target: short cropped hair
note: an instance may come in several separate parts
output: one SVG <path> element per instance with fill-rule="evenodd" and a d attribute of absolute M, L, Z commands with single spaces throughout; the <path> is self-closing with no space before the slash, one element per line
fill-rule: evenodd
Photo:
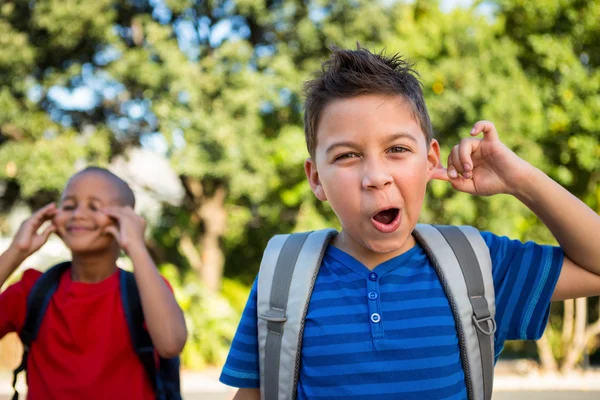
<path fill-rule="evenodd" d="M 387 56 L 382 53 L 376 54 L 362 48 L 355 50 L 349 50 L 332 47 L 330 58 L 322 64 L 322 71 L 313 79 L 305 82 L 303 90 L 306 98 L 304 109 L 304 126 L 306 143 L 309 154 L 314 158 L 317 144 L 317 130 L 323 110 L 334 100 L 351 98 L 361 95 L 377 94 L 394 96 L 399 95 L 405 98 L 411 105 L 413 114 L 425 136 L 428 147 L 433 137 L 433 132 L 429 115 L 425 103 L 418 73 L 413 69 L 411 64 L 397 53 Z"/>
<path fill-rule="evenodd" d="M 88 173 L 97 173 L 103 175 L 113 182 L 115 186 L 119 192 L 121 201 L 123 205 L 127 205 L 133 208 L 135 207 L 135 196 L 132 190 L 126 182 L 122 179 L 107 169 L 101 167 L 93 166 L 89 166 L 75 174 L 71 179 L 72 179 L 76 176 Z"/>

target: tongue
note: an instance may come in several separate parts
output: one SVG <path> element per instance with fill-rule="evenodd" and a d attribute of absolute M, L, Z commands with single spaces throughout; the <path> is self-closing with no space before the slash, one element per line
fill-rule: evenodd
<path fill-rule="evenodd" d="M 385 224 L 389 224 L 393 222 L 396 217 L 398 213 L 398 209 L 388 209 L 390 210 L 385 210 L 380 212 L 373 217 L 375 220 L 381 223 Z"/>

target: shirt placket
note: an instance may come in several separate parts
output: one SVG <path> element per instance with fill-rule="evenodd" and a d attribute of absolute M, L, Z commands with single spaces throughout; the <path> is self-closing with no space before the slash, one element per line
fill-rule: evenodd
<path fill-rule="evenodd" d="M 373 340 L 375 341 L 384 337 L 384 332 L 381 312 L 380 293 L 380 277 L 376 272 L 372 272 L 368 275 L 367 284 L 367 296 L 369 315 L 369 323 Z"/>

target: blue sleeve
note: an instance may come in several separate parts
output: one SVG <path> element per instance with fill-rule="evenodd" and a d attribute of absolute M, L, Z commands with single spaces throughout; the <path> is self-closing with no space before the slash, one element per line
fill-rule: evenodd
<path fill-rule="evenodd" d="M 224 384 L 235 387 L 242 388 L 260 388 L 258 344 L 257 327 L 257 281 L 255 280 L 231 346 L 227 359 L 220 376 L 220 381 Z"/>
<path fill-rule="evenodd" d="M 480 232 L 490 250 L 496 302 L 496 321 L 497 325 L 496 340 L 496 357 L 500 353 L 506 340 L 537 340 L 542 336 L 548 321 L 551 299 L 562 268 L 564 253 L 560 247 L 541 245 L 531 242 L 524 243 L 504 237 L 500 237 L 487 232 Z"/>

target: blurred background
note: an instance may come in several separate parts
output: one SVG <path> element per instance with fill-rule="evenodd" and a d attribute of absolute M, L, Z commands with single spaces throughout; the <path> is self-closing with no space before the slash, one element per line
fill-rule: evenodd
<path fill-rule="evenodd" d="M 435 133 L 445 158 L 449 150 L 480 118 L 494 121 L 503 141 L 522 157 L 537 166 L 593 208 L 600 211 L 600 0 L 397 1 L 389 0 L 0 0 L 0 250 L 5 250 L 20 223 L 36 209 L 58 198 L 68 177 L 88 164 L 107 167 L 130 183 L 138 199 L 137 211 L 148 220 L 148 245 L 163 274 L 169 279 L 187 316 L 189 339 L 183 354 L 184 387 L 199 393 L 208 386 L 223 399 L 226 391 L 214 381 L 225 358 L 268 238 L 277 233 L 338 226 L 330 207 L 314 199 L 301 168 L 306 155 L 302 122 L 302 84 L 328 55 L 327 45 L 356 48 L 357 43 L 373 51 L 399 52 L 412 60 L 420 74 Z M 497 390 L 509 391 L 514 399 L 524 390 L 561 389 L 542 398 L 600 398 L 600 382 L 593 366 L 600 364 L 599 303 L 596 298 L 553 303 L 548 329 L 540 342 L 508 343 L 497 368 Z M 468 224 L 513 238 L 555 244 L 550 234 L 526 208 L 509 196 L 480 198 L 454 192 L 445 182 L 431 182 L 421 222 Z M 16 281 L 24 268 L 45 269 L 70 255 L 55 236 L 9 280 Z M 8 388 L 10 371 L 18 365 L 22 350 L 15 334 L 0 340 L 0 388 Z"/>

